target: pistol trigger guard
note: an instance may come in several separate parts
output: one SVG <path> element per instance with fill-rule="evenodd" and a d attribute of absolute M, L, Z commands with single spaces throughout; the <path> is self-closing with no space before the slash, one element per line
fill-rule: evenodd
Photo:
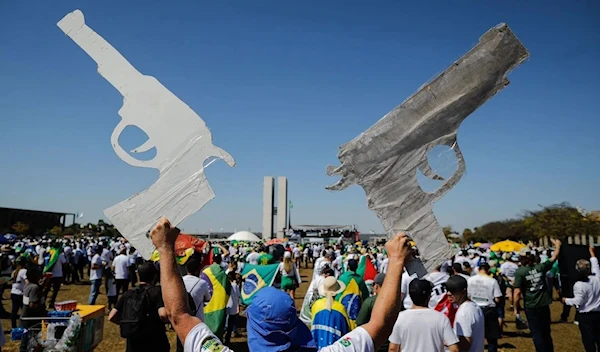
<path fill-rule="evenodd" d="M 427 177 L 433 180 L 443 181 L 446 179 L 445 178 L 439 175 L 432 169 L 427 160 L 428 159 L 426 159 L 419 164 L 419 170 Z"/>
<path fill-rule="evenodd" d="M 133 157 L 123 149 L 119 142 L 119 138 L 124 130 L 129 124 L 125 120 L 121 120 L 114 130 L 111 136 L 111 144 L 114 151 L 120 159 L 132 166 L 139 167 L 154 168 L 154 159 L 148 160 L 140 160 Z"/>
<path fill-rule="evenodd" d="M 147 139 L 143 144 L 132 150 L 131 149 L 131 153 L 143 153 L 148 151 L 155 147 L 151 142 L 150 139 Z"/>

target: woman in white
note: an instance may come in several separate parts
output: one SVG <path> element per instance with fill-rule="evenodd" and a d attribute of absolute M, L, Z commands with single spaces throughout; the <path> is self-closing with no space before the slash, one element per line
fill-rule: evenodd
<path fill-rule="evenodd" d="M 296 266 L 293 262 L 291 252 L 287 251 L 284 254 L 284 258 L 283 262 L 279 266 L 279 271 L 281 274 L 281 289 L 289 293 L 292 299 L 295 299 L 295 290 L 301 282 L 301 278 Z"/>
<path fill-rule="evenodd" d="M 12 274 L 12 280 L 14 280 L 12 285 L 11 292 L 12 309 L 11 312 L 11 319 L 12 329 L 17 328 L 17 320 L 19 311 L 23 306 L 23 294 L 24 288 L 26 284 L 27 273 L 27 269 L 25 269 L 25 262 L 23 258 L 19 257 L 16 261 L 16 268 Z"/>

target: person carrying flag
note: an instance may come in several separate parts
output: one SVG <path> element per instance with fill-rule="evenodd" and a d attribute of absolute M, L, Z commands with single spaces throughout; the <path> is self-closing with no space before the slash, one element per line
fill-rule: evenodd
<path fill-rule="evenodd" d="M 348 270 L 341 275 L 340 274 L 339 280 L 344 284 L 345 289 L 336 296 L 336 301 L 339 301 L 346 309 L 350 322 L 350 326 L 352 330 L 356 327 L 356 320 L 362 304 L 362 302 L 370 296 L 369 291 L 361 275 L 357 274 L 356 272 L 358 268 L 358 262 L 354 259 L 348 260 Z"/>

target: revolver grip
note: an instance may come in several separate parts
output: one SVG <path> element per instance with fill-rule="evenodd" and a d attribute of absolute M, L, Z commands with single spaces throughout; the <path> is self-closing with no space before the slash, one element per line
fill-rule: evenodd
<path fill-rule="evenodd" d="M 133 166 L 138 167 L 155 168 L 159 169 L 159 165 L 156 165 L 156 157 L 150 160 L 140 160 L 133 157 L 126 151 L 123 149 L 119 143 L 119 138 L 125 128 L 131 125 L 124 120 L 121 120 L 114 130 L 111 136 L 111 142 L 113 149 L 119 158 L 125 162 Z"/>

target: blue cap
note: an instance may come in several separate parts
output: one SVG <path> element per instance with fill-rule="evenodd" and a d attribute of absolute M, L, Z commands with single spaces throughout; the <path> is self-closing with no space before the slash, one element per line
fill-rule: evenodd
<path fill-rule="evenodd" d="M 250 351 L 284 351 L 300 349 L 308 351 L 317 350 L 316 344 L 309 329 L 303 322 L 298 319 L 294 302 L 288 294 L 273 287 L 265 287 L 258 292 L 254 297 L 246 313 L 248 322 L 247 326 L 248 342 Z"/>

